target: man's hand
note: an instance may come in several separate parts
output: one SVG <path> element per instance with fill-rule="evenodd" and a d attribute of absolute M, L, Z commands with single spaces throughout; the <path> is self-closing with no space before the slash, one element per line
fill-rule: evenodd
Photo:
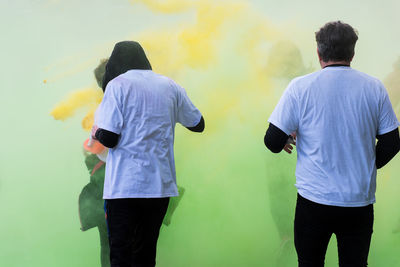
<path fill-rule="evenodd" d="M 293 149 L 293 146 L 292 145 L 296 146 L 296 132 L 293 132 L 289 137 L 286 143 L 286 144 L 283 149 L 285 151 L 289 154 L 291 154 Z"/>

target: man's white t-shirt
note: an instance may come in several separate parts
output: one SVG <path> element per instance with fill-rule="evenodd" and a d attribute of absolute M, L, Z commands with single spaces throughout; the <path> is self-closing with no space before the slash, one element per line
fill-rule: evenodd
<path fill-rule="evenodd" d="M 109 151 L 107 158 L 103 198 L 107 199 L 126 198 L 156 198 L 178 196 L 173 148 L 175 123 L 179 122 L 186 127 L 195 127 L 200 121 L 202 116 L 200 112 L 191 102 L 184 89 L 168 78 L 148 70 L 130 70 L 109 82 L 106 88 L 104 97 L 95 114 L 95 124 L 100 128 L 119 134 L 120 138 L 117 145 Z"/>
<path fill-rule="evenodd" d="M 398 127 L 399 123 L 394 112 L 385 88 L 379 80 L 346 66 L 328 66 L 322 70 L 294 79 L 288 86 L 268 121 L 289 135 L 293 132 L 297 132 L 297 145 L 296 186 L 300 195 L 314 202 L 327 205 L 350 207 L 365 206 L 375 202 L 376 180 L 375 150 L 376 136 L 390 132 Z"/>

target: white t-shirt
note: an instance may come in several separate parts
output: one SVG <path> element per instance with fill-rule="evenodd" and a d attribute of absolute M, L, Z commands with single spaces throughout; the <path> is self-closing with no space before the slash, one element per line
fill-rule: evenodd
<path fill-rule="evenodd" d="M 189 99 L 184 89 L 168 78 L 148 70 L 132 70 L 120 75 L 108 83 L 103 100 L 95 113 L 95 123 L 98 127 L 120 135 L 119 143 L 110 150 L 107 158 L 103 198 L 107 199 L 124 198 L 154 198 L 178 196 L 173 148 L 175 123 L 179 122 L 186 127 L 194 127 L 199 123 L 202 115 Z"/>
<path fill-rule="evenodd" d="M 295 78 L 288 86 L 268 121 L 278 127 L 287 134 L 297 131 L 297 152 L 296 185 L 299 194 L 305 198 L 317 203 L 328 205 L 349 207 L 354 206 L 365 206 L 375 202 L 376 180 L 375 150 L 376 136 L 390 132 L 398 127 L 399 123 L 393 110 L 387 93 L 382 83 L 377 79 L 346 66 L 331 66 L 305 76 Z"/>

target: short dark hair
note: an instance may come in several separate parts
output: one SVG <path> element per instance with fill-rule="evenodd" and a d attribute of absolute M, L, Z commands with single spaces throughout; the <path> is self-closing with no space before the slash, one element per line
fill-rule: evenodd
<path fill-rule="evenodd" d="M 341 21 L 327 22 L 319 31 L 315 33 L 318 48 L 318 52 L 323 61 L 327 62 L 330 61 L 350 61 L 354 55 L 354 48 L 356 43 L 358 39 L 358 32 L 351 26 L 349 24 L 343 23 Z"/>

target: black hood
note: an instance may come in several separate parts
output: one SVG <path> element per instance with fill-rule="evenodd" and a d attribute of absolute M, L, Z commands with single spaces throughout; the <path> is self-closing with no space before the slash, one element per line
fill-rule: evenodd
<path fill-rule="evenodd" d="M 150 70 L 152 69 L 150 64 L 143 49 L 139 43 L 132 41 L 124 41 L 116 44 L 106 66 L 105 74 L 104 75 L 102 85 L 103 93 L 108 83 L 108 82 L 121 74 L 125 73 L 129 70 L 134 69 Z"/>

